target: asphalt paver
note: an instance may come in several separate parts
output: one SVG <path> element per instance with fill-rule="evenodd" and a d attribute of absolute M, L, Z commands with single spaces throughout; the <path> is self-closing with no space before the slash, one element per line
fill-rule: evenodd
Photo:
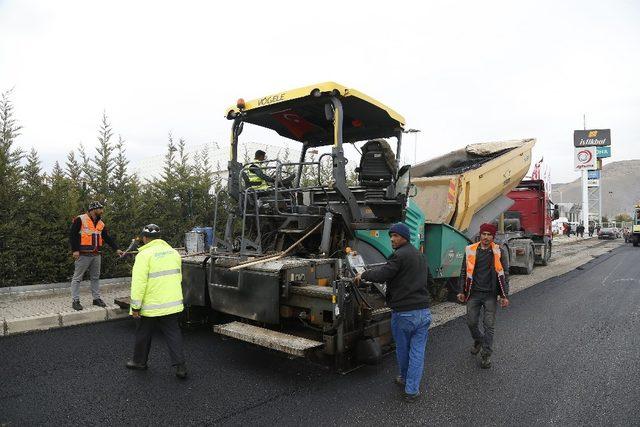
<path fill-rule="evenodd" d="M 135 324 L 129 319 L 0 338 L 0 425 L 36 425 L 123 424 L 160 425 L 217 424 L 248 425 L 341 424 L 392 425 L 422 424 L 437 425 L 530 425 L 535 424 L 592 425 L 597 424 L 624 425 L 637 424 L 640 419 L 640 389 L 637 385 L 640 371 L 640 250 L 627 244 L 595 259 L 578 269 L 514 294 L 511 308 L 499 310 L 492 369 L 480 370 L 478 357 L 469 354 L 471 340 L 463 317 L 430 330 L 422 399 L 414 403 L 403 402 L 392 378 L 396 375 L 394 356 L 386 357 L 380 365 L 361 368 L 346 375 L 230 339 L 224 339 L 206 330 L 187 331 L 184 337 L 190 376 L 185 382 L 175 377 L 162 338 L 154 339 L 148 371 L 129 371 L 123 366 L 131 354 Z"/>

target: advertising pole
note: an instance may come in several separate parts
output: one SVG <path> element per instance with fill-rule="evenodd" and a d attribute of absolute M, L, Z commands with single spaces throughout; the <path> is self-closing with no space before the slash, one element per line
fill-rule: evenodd
<path fill-rule="evenodd" d="M 589 209 L 588 186 L 588 171 L 583 169 L 581 172 L 582 174 L 582 222 L 585 227 L 588 227 L 589 219 Z"/>
<path fill-rule="evenodd" d="M 600 179 L 600 184 L 598 188 L 598 192 L 599 214 L 598 223 L 600 223 L 602 219 L 603 215 L 602 208 L 602 185 L 603 181 L 604 180 Z M 602 175 L 602 170 L 601 173 Z"/>
<path fill-rule="evenodd" d="M 584 226 L 588 228 L 589 220 L 589 170 L 595 171 L 592 177 L 595 181 L 593 185 L 598 188 L 592 191 L 593 210 L 595 215 L 600 217 L 594 219 L 596 223 L 600 224 L 602 216 L 602 181 L 601 177 L 602 159 L 611 155 L 611 129 L 586 129 L 586 114 L 583 117 L 584 130 L 574 130 L 574 147 L 575 153 L 574 162 L 575 170 L 582 172 L 582 221 Z"/>

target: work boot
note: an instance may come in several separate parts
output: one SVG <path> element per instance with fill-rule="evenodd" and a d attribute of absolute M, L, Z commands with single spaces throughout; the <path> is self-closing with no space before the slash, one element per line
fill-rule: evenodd
<path fill-rule="evenodd" d="M 470 350 L 471 354 L 476 355 L 480 352 L 482 344 L 480 341 L 474 341 L 474 343 L 471 349 Z"/>
<path fill-rule="evenodd" d="M 405 402 L 412 403 L 416 402 L 420 397 L 421 395 L 421 393 L 419 392 L 415 394 L 409 394 L 405 392 L 404 394 L 403 392 L 403 400 L 404 398 Z"/>
<path fill-rule="evenodd" d="M 98 298 L 93 300 L 93 305 L 101 307 L 106 307 L 106 305 L 103 301 L 102 299 Z"/>
<path fill-rule="evenodd" d="M 176 376 L 181 379 L 185 379 L 187 376 L 187 372 L 186 365 L 184 364 L 178 364 L 176 368 Z"/>
<path fill-rule="evenodd" d="M 398 376 L 394 378 L 394 382 L 396 385 L 404 387 L 406 383 L 404 378 L 402 376 Z"/>
<path fill-rule="evenodd" d="M 73 300 L 72 304 L 72 308 L 77 311 L 83 310 L 83 306 L 81 304 L 79 300 Z"/>
<path fill-rule="evenodd" d="M 481 355 L 481 368 L 483 369 L 487 369 L 491 368 L 491 357 L 490 355 L 485 353 Z"/>
<path fill-rule="evenodd" d="M 134 360 L 129 360 L 128 362 L 127 360 L 126 366 L 128 369 L 137 370 L 145 370 L 147 369 L 147 365 L 145 364 L 139 364 L 133 361 Z"/>

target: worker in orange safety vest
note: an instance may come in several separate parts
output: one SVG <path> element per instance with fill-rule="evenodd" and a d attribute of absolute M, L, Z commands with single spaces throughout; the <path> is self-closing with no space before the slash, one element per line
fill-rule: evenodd
<path fill-rule="evenodd" d="M 74 274 L 71 282 L 72 298 L 72 308 L 76 310 L 82 310 L 83 308 L 80 302 L 80 283 L 85 273 L 89 271 L 91 282 L 91 289 L 94 305 L 101 307 L 107 307 L 100 296 L 99 283 L 101 264 L 101 248 L 105 242 L 120 255 L 124 253 L 119 249 L 115 240 L 109 233 L 107 228 L 101 218 L 104 212 L 104 207 L 100 202 L 94 201 L 89 206 L 87 212 L 75 217 L 70 228 L 69 239 L 74 262 Z"/>
<path fill-rule="evenodd" d="M 464 284 L 463 288 L 459 289 L 457 297 L 460 302 L 467 304 L 467 322 L 474 342 L 470 352 L 475 355 L 481 352 L 481 367 L 486 369 L 491 367 L 491 357 L 494 334 L 497 303 L 499 301 L 501 307 L 506 308 L 509 304 L 508 294 L 509 288 L 508 274 L 509 268 L 507 252 L 494 242 L 497 229 L 496 225 L 485 223 L 480 227 L 480 241 L 465 248 L 465 258 L 462 268 L 460 284 Z M 480 331 L 479 320 L 481 309 L 484 313 L 483 320 L 484 332 Z"/>

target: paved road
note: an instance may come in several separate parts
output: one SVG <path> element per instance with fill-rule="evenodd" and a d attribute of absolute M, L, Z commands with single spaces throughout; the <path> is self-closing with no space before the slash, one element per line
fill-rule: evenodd
<path fill-rule="evenodd" d="M 463 318 L 432 330 L 427 358 L 425 399 L 412 405 L 401 401 L 391 379 L 394 374 L 394 358 L 387 358 L 380 366 L 364 368 L 343 377 L 298 360 L 287 360 L 278 355 L 199 331 L 186 334 L 191 378 L 184 383 L 173 377 L 163 343 L 155 341 L 148 372 L 129 372 L 123 366 L 129 354 L 133 324 L 125 320 L 0 339 L 0 425 L 67 424 L 318 424 L 499 424 L 506 425 L 557 424 L 622 425 L 637 424 L 640 419 L 640 335 L 640 250 L 624 245 L 576 270 L 513 295 L 511 308 L 499 313 L 494 369 L 480 370 L 476 359 L 467 352 L 470 342 Z"/>

